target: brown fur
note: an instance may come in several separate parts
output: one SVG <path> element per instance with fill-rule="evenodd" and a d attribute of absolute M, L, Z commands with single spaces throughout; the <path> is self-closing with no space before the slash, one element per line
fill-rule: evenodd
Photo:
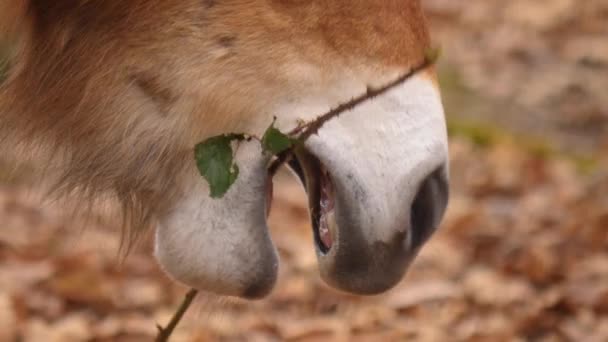
<path fill-rule="evenodd" d="M 80 194 L 89 204 L 104 194 L 119 200 L 124 208 L 124 213 L 134 226 L 144 226 L 170 205 L 187 177 L 186 170 L 192 166 L 191 147 L 210 134 L 243 131 L 274 97 L 297 92 L 302 85 L 295 84 L 281 72 L 303 60 L 321 67 L 328 79 L 339 70 L 377 72 L 389 67 L 407 67 L 420 60 L 429 40 L 418 0 L 143 0 L 0 0 L 0 36 L 15 38 L 19 56 L 15 58 L 9 79 L 0 86 L 0 144 L 3 155 L 16 154 L 22 160 L 26 154 L 43 167 L 45 178 L 52 174 L 57 193 Z"/>

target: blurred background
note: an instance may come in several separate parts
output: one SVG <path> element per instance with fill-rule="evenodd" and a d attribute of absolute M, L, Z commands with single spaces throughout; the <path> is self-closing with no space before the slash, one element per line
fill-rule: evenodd
<path fill-rule="evenodd" d="M 441 229 L 425 247 L 403 282 L 395 289 L 382 296 L 364 298 L 337 293 L 323 284 L 318 275 L 304 192 L 291 176 L 284 172 L 275 181 L 275 197 L 270 223 L 282 259 L 278 286 L 269 298 L 254 303 L 201 295 L 173 337 L 178 341 L 608 341 L 608 0 L 424 0 L 436 42 L 444 48 L 439 71 L 450 131 L 452 199 Z M 156 334 L 155 323 L 166 324 L 187 289 L 173 283 L 163 275 L 151 256 L 150 237 L 143 238 L 125 259 L 119 256 L 120 233 L 114 227 L 97 224 L 95 220 L 75 220 L 53 204 L 42 206 L 27 177 L 12 180 L 3 175 L 0 165 L 0 341 L 150 341 Z"/>

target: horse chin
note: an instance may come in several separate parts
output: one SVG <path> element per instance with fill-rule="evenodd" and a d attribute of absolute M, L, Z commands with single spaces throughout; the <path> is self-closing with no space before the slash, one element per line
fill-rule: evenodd
<path fill-rule="evenodd" d="M 196 289 L 207 291 L 222 295 L 234 296 L 252 299 L 266 296 L 272 289 L 276 281 L 278 268 L 278 257 L 269 235 L 266 219 L 271 188 L 267 174 L 268 157 L 263 155 L 259 144 L 252 142 L 242 144 L 235 156 L 240 169 L 240 176 L 224 197 L 217 199 L 209 197 L 209 189 L 205 181 L 197 176 L 190 186 L 185 190 L 181 199 L 161 222 L 156 231 L 155 255 L 164 270 L 174 279 Z"/>

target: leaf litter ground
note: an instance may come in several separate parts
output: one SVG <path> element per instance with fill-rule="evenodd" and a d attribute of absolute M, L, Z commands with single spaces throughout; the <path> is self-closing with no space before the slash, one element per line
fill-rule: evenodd
<path fill-rule="evenodd" d="M 424 0 L 444 51 L 444 60 L 461 74 L 461 82 L 479 97 L 490 97 L 509 104 L 475 114 L 510 127 L 529 129 L 556 138 L 555 144 L 593 153 L 597 159 L 596 167 L 581 174 L 580 165 L 558 157 L 546 159 L 514 143 L 504 142 L 480 148 L 461 136 L 451 138 L 452 199 L 443 226 L 423 250 L 400 286 L 383 296 L 364 298 L 335 292 L 324 285 L 318 276 L 305 197 L 298 183 L 284 174 L 278 176 L 270 225 L 281 257 L 280 278 L 274 293 L 266 300 L 252 303 L 201 295 L 173 336 L 179 341 L 608 341 L 608 151 L 605 139 L 608 116 L 605 94 L 608 66 L 608 51 L 602 42 L 608 32 L 608 6 L 603 0 L 588 0 L 583 4 L 573 0 L 519 0 L 506 3 L 496 0 Z M 150 341 L 156 334 L 155 323 L 167 323 L 187 290 L 166 279 L 153 260 L 149 236 L 123 260 L 118 255 L 120 233 L 94 220 L 73 220 L 61 214 L 61 208 L 39 205 L 35 189 L 5 185 L 0 188 L 0 341 Z M 449 102 L 448 112 L 474 112 L 466 105 Z"/>

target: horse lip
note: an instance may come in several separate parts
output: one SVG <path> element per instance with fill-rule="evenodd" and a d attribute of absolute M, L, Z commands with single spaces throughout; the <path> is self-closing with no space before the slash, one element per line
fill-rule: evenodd
<path fill-rule="evenodd" d="M 320 205 L 320 182 L 324 164 L 309 150 L 300 148 L 295 152 L 296 158 L 289 163 L 291 167 L 301 180 L 307 192 L 314 234 L 315 246 L 321 278 L 330 286 L 345 291 L 365 295 L 371 295 L 381 293 L 391 288 L 401 280 L 413 256 L 412 252 L 402 248 L 397 248 L 397 238 L 390 242 L 372 241 L 366 239 L 364 221 L 360 219 L 360 203 L 354 201 L 362 197 L 344 198 L 350 195 L 347 187 L 357 186 L 347 174 L 349 181 L 345 182 L 344 178 L 340 178 L 337 170 L 333 169 L 335 205 L 328 220 L 328 225 L 332 234 L 333 244 L 329 250 L 324 250 L 319 239 L 319 222 L 315 215 Z M 402 247 L 403 243 L 399 241 L 398 245 Z"/>

